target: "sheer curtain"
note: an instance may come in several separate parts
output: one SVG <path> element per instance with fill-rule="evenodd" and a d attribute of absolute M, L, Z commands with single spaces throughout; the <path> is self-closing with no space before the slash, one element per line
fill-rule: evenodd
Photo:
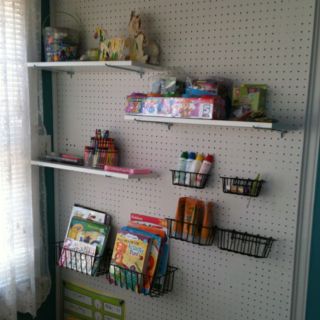
<path fill-rule="evenodd" d="M 15 319 L 18 311 L 35 315 L 38 307 L 48 295 L 50 282 L 47 265 L 47 258 L 39 255 L 44 241 L 43 233 L 38 230 L 45 227 L 41 219 L 39 210 L 33 210 L 32 205 L 30 154 L 31 154 L 30 117 L 28 86 L 28 72 L 26 67 L 27 55 L 27 39 L 35 39 L 35 37 L 28 37 L 28 32 L 40 33 L 35 28 L 38 16 L 36 13 L 40 6 L 37 0 L 0 0 L 0 153 L 0 292 L 0 319 L 10 320 Z M 28 19 L 29 15 L 32 19 Z"/>

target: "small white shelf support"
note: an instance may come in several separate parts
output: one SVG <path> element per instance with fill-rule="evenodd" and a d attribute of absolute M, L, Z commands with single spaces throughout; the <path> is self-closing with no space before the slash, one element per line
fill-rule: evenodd
<path fill-rule="evenodd" d="M 114 178 L 129 180 L 134 179 L 139 179 L 137 180 L 148 178 L 154 178 L 159 176 L 155 173 L 145 174 L 129 174 L 113 172 L 110 172 L 99 169 L 92 168 L 76 165 L 67 164 L 55 162 L 46 161 L 38 160 L 32 160 L 31 165 L 40 167 L 44 167 L 57 169 L 70 171 L 90 174 Z"/>

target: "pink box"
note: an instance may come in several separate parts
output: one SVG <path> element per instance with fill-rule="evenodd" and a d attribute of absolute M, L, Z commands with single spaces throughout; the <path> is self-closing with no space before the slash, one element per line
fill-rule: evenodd
<path fill-rule="evenodd" d="M 220 120 L 225 119 L 226 115 L 225 108 L 225 100 L 218 96 L 214 96 L 212 97 L 190 98 L 172 98 L 166 99 L 165 104 L 168 103 L 171 107 L 171 114 L 173 117 L 190 118 L 211 119 Z"/>
<path fill-rule="evenodd" d="M 144 168 L 130 168 L 115 166 L 105 165 L 104 168 L 105 171 L 120 173 L 123 173 L 131 175 L 136 174 L 149 174 L 153 171 L 152 170 Z"/>
<path fill-rule="evenodd" d="M 209 119 L 222 120 L 226 118 L 225 100 L 217 95 L 212 97 L 188 98 L 176 97 L 178 98 L 147 98 L 144 103 L 142 114 L 146 115 L 155 116 L 169 117 L 192 118 Z"/>

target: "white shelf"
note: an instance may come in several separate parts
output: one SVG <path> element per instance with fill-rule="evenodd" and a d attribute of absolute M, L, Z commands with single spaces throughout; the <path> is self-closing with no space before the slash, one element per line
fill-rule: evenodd
<path fill-rule="evenodd" d="M 158 176 L 154 173 L 146 174 L 135 174 L 131 175 L 122 173 L 110 172 L 98 169 L 90 168 L 85 167 L 76 165 L 64 164 L 56 162 L 43 161 L 39 160 L 32 160 L 30 165 L 36 166 L 52 168 L 57 169 L 84 173 L 98 175 L 106 177 L 109 177 L 128 180 L 129 179 L 134 179 L 153 178 Z"/>
<path fill-rule="evenodd" d="M 259 122 L 232 121 L 226 120 L 213 120 L 197 119 L 175 118 L 165 117 L 145 116 L 125 115 L 125 120 L 133 121 L 146 122 L 155 122 L 167 124 L 179 124 L 200 125 L 204 125 L 213 126 L 247 128 L 266 129 L 270 129 L 277 130 L 275 127 L 275 123 Z"/>
<path fill-rule="evenodd" d="M 115 69 L 121 71 L 127 71 L 136 72 L 141 75 L 148 71 L 161 71 L 166 70 L 159 66 L 151 65 L 138 62 L 134 61 L 64 61 L 62 62 L 31 62 L 27 63 L 28 68 L 32 68 L 49 71 L 56 72 L 65 72 L 70 74 L 74 74 L 76 72 L 105 72 L 111 69 Z"/>

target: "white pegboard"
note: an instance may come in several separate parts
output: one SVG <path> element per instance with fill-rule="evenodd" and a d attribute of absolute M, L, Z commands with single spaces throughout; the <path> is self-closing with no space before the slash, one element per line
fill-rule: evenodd
<path fill-rule="evenodd" d="M 271 115 L 295 130 L 291 131 L 282 139 L 278 133 L 263 130 L 176 125 L 169 130 L 164 126 L 151 123 L 124 122 L 125 97 L 132 92 L 147 91 L 156 73 L 146 74 L 142 80 L 138 75 L 125 72 L 85 73 L 76 74 L 71 78 L 64 74 L 57 75 L 56 90 L 56 115 L 55 138 L 58 150 L 82 154 L 96 128 L 108 128 L 121 150 L 122 165 L 151 167 L 161 175 L 157 180 L 125 181 L 68 172 L 56 172 L 58 206 L 56 210 L 59 227 L 58 238 L 63 239 L 73 203 L 79 203 L 112 213 L 116 227 L 126 224 L 132 211 L 165 217 L 174 217 L 178 197 L 186 195 L 195 196 L 205 200 L 212 200 L 216 203 L 215 216 L 218 225 L 273 237 L 277 239 L 268 259 L 260 260 L 222 251 L 215 247 L 201 247 L 178 241 L 171 241 L 171 263 L 179 268 L 172 293 L 160 299 L 152 299 L 110 286 L 107 282 L 66 271 L 62 272 L 62 277 L 125 298 L 127 307 L 127 319 L 239 320 L 281 320 L 290 319 L 291 296 L 302 147 L 303 143 L 303 120 L 306 107 L 313 20 L 314 0 L 276 0 L 272 1 L 236 0 L 202 0 L 184 1 L 180 0 L 150 1 L 54 0 L 56 10 L 77 14 L 83 22 L 84 45 L 94 47 L 98 45 L 92 36 L 96 26 L 101 25 L 112 35 L 125 35 L 131 9 L 140 11 L 145 28 L 161 45 L 161 61 L 163 65 L 178 68 L 191 76 L 202 77 L 217 75 L 245 82 L 266 83 L 269 87 L 268 110 Z M 197 190 L 172 186 L 169 169 L 174 168 L 182 150 L 215 153 L 216 161 L 207 189 Z M 261 197 L 251 200 L 248 208 L 246 198 L 223 194 L 219 175 L 254 177 L 260 172 L 266 181 Z M 75 26 L 69 18 L 58 16 L 56 21 L 65 26 Z"/>

